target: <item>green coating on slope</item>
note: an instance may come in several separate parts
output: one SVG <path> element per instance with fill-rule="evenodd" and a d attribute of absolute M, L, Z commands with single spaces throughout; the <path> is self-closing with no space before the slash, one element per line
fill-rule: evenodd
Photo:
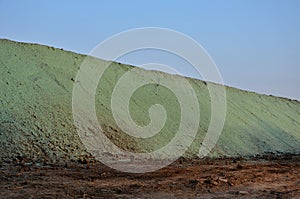
<path fill-rule="evenodd" d="M 46 46 L 13 42 L 8 40 L 0 40 L 0 69 L 1 74 L 0 89 L 0 160 L 7 161 L 19 156 L 50 161 L 65 160 L 75 160 L 88 154 L 80 140 L 73 123 L 72 110 L 72 90 L 77 72 L 85 56 Z M 261 154 L 269 152 L 285 152 L 298 153 L 300 149 L 300 103 L 296 101 L 253 93 L 226 87 L 227 103 L 227 115 L 224 128 L 219 140 L 210 156 L 243 156 Z M 125 65 L 114 63 L 105 72 L 104 78 L 100 80 L 96 96 L 96 106 L 98 119 L 107 136 L 118 146 L 127 150 L 137 152 L 153 151 L 165 145 L 175 135 L 180 119 L 180 110 L 175 95 L 165 87 L 153 84 L 146 85 L 140 88 L 135 92 L 130 101 L 130 112 L 134 121 L 141 126 L 149 124 L 149 108 L 154 104 L 159 103 L 164 106 L 168 115 L 167 122 L 160 133 L 148 139 L 142 139 L 131 137 L 120 130 L 113 119 L 110 107 L 112 91 L 116 83 L 122 75 L 133 67 Z M 194 89 L 198 97 L 201 114 L 199 129 L 196 138 L 184 156 L 194 156 L 198 151 L 208 127 L 210 120 L 210 96 L 205 82 L 198 80 L 186 78 Z M 159 72 L 148 71 L 170 79 L 175 83 L 182 77 L 169 75 Z M 104 66 L 105 61 L 97 60 L 99 67 Z"/>

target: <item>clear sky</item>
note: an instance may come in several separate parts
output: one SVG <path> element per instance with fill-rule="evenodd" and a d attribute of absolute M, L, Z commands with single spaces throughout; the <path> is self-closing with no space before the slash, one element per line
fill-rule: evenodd
<path fill-rule="evenodd" d="M 47 1 L 35 0 L 0 0 L 0 37 L 20 41 L 44 44 L 86 54 L 102 41 L 112 35 L 131 28 L 148 27 L 160 27 L 173 29 L 181 32 L 191 37 L 201 44 L 209 53 L 217 65 L 222 75 L 225 84 L 239 88 L 269 94 L 293 98 L 300 100 L 300 0 L 294 0 L 215 0 L 199 1 L 153 0 L 149 1 L 133 0 L 81 1 L 77 0 L 71 1 L 51 0 Z M 186 75 L 193 76 L 190 70 Z M 138 64 L 139 60 L 135 62 L 131 60 L 134 64 Z"/>

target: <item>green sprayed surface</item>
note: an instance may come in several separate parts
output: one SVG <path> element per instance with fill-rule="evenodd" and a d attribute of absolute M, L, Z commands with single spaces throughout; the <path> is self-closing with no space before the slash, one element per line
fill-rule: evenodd
<path fill-rule="evenodd" d="M 49 161 L 75 160 L 88 154 L 78 135 L 74 125 L 72 113 L 72 94 L 73 86 L 76 82 L 75 78 L 81 64 L 86 56 L 51 47 L 32 44 L 19 43 L 7 40 L 0 40 L 0 127 L 0 159 L 5 162 L 21 155 L 32 159 L 45 159 Z M 210 155 L 214 157 L 225 156 L 244 156 L 268 153 L 287 153 L 298 153 L 300 149 L 300 102 L 292 100 L 259 94 L 226 87 L 227 103 L 227 114 L 223 131 L 217 144 Z M 149 123 L 149 109 L 152 105 L 160 103 L 164 107 L 168 116 L 165 125 L 157 135 L 146 139 L 136 138 L 126 134 L 119 128 L 114 119 L 111 110 L 111 94 L 119 78 L 133 67 L 113 62 L 106 71 L 99 83 L 96 94 L 96 107 L 98 120 L 105 132 L 106 136 L 122 149 L 137 152 L 149 152 L 158 149 L 166 144 L 175 136 L 180 120 L 180 110 L 178 102 L 174 94 L 167 87 L 153 84 L 144 85 L 135 91 L 130 100 L 129 108 L 132 118 L 137 124 L 144 126 Z M 198 80 L 186 78 L 194 89 L 198 99 L 201 113 L 200 114 L 199 129 L 196 137 L 184 156 L 196 156 L 209 125 L 211 113 L 210 96 L 205 82 Z M 160 72 L 148 71 L 147 73 L 156 74 L 164 78 L 168 78 L 176 84 L 184 77 L 168 75 Z M 105 61 L 95 60 L 100 67 L 104 67 Z"/>

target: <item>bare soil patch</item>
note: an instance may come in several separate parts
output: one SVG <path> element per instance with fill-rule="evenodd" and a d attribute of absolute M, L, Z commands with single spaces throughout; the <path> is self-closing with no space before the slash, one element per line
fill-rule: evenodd
<path fill-rule="evenodd" d="M 265 157 L 247 159 L 233 158 L 192 160 L 186 159 L 181 159 L 162 169 L 152 173 L 136 174 L 123 173 L 112 169 L 98 162 L 91 162 L 59 164 L 41 164 L 26 162 L 19 162 L 15 164 L 6 164 L 2 163 L 1 167 L 0 184 L 0 198 L 225 198 L 300 198 L 300 155 L 284 155 L 278 156 L 270 155 Z"/>

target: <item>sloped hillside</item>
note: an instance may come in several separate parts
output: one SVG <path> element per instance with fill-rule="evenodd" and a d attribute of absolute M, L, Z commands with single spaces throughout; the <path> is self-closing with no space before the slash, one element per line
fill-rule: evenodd
<path fill-rule="evenodd" d="M 75 77 L 85 56 L 51 47 L 34 44 L 19 43 L 7 40 L 0 40 L 0 153 L 0 160 L 9 161 L 19 157 L 24 157 L 39 160 L 56 161 L 75 160 L 88 154 L 75 129 L 72 113 L 72 95 L 73 85 L 77 83 Z M 261 154 L 270 152 L 275 153 L 283 152 L 298 153 L 300 149 L 300 103 L 296 101 L 239 90 L 234 88 L 226 87 L 227 103 L 227 115 L 223 131 L 216 146 L 210 156 L 243 156 Z M 159 103 L 164 106 L 169 117 L 159 135 L 143 140 L 129 136 L 122 132 L 113 118 L 110 106 L 110 99 L 114 86 L 122 75 L 132 67 L 114 62 L 105 72 L 104 78 L 100 80 L 96 96 L 96 105 L 98 120 L 105 132 L 106 136 L 123 149 L 135 152 L 155 150 L 165 145 L 174 135 L 178 126 L 180 109 L 176 109 L 178 103 L 168 89 L 155 85 L 146 85 L 132 96 L 131 110 L 132 118 L 137 124 L 145 125 L 149 122 L 148 109 L 153 104 Z M 185 156 L 194 156 L 198 151 L 208 127 L 210 119 L 210 96 L 205 82 L 198 80 L 186 78 L 193 87 L 198 98 L 201 113 L 199 129 L 195 139 Z M 184 77 L 174 76 L 158 72 L 149 71 L 145 73 L 157 74 L 163 78 L 170 79 L 175 82 Z M 99 67 L 104 67 L 105 61 L 97 60 Z"/>

